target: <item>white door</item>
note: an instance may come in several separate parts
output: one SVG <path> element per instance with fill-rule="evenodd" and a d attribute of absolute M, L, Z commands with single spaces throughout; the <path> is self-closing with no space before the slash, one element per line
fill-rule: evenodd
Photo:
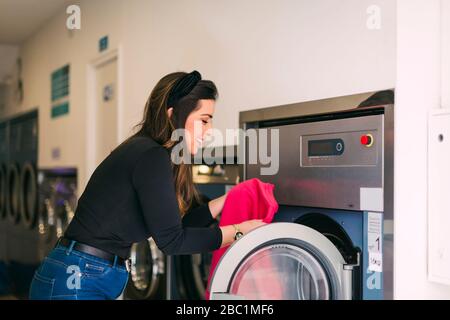
<path fill-rule="evenodd" d="M 233 244 L 222 257 L 214 272 L 209 289 L 211 299 L 246 299 L 255 300 L 259 299 L 278 300 L 305 300 L 352 299 L 352 270 L 346 267 L 344 258 L 335 246 L 322 234 L 308 227 L 293 223 L 273 223 L 254 230 Z"/>
<path fill-rule="evenodd" d="M 118 144 L 118 118 L 117 89 L 117 58 L 114 58 L 96 67 L 96 99 L 95 122 L 95 139 L 96 151 L 95 160 L 97 165 L 106 158 L 109 154 Z"/>

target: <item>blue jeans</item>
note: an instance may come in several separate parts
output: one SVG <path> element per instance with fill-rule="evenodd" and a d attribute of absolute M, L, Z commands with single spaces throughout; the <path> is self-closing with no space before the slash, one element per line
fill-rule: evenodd
<path fill-rule="evenodd" d="M 58 244 L 50 253 L 36 271 L 30 287 L 29 298 L 33 300 L 106 300 L 115 299 L 119 297 L 123 291 L 128 281 L 128 273 L 125 267 L 94 256 L 77 251 L 72 249 L 73 245 L 69 248 L 59 245 Z"/>

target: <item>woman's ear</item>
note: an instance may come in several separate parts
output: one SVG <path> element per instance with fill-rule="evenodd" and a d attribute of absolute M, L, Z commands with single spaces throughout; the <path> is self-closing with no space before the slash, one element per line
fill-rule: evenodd
<path fill-rule="evenodd" d="M 169 118 L 171 118 L 173 113 L 173 107 L 171 107 L 167 109 L 167 114 Z"/>

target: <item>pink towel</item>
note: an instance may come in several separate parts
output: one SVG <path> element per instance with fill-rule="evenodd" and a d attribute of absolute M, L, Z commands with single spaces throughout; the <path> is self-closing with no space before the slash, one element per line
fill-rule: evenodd
<path fill-rule="evenodd" d="M 259 179 L 254 178 L 243 182 L 232 188 L 228 194 L 222 211 L 219 225 L 224 226 L 241 223 L 247 220 L 256 219 L 262 219 L 265 223 L 270 223 L 278 209 L 278 204 L 275 199 L 273 193 L 274 185 L 260 181 Z M 216 266 L 222 256 L 228 248 L 228 246 L 214 251 L 208 280 L 208 287 Z M 252 288 L 247 287 L 245 291 L 258 290 L 261 284 L 253 283 L 251 286 Z M 277 296 L 281 295 L 281 288 L 277 289 L 273 287 L 273 293 Z M 270 260 L 265 262 L 261 261 L 265 270 L 269 269 Z M 206 294 L 206 299 L 209 299 L 209 292 L 207 289 Z"/>

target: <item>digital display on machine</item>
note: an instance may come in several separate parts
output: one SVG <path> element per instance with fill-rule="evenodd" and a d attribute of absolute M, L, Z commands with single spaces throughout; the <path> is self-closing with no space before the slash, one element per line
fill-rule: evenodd
<path fill-rule="evenodd" d="M 312 140 L 308 141 L 308 156 L 312 157 L 315 156 L 337 156 L 342 154 L 344 150 L 344 143 L 342 139 L 327 139 L 325 140 Z"/>

